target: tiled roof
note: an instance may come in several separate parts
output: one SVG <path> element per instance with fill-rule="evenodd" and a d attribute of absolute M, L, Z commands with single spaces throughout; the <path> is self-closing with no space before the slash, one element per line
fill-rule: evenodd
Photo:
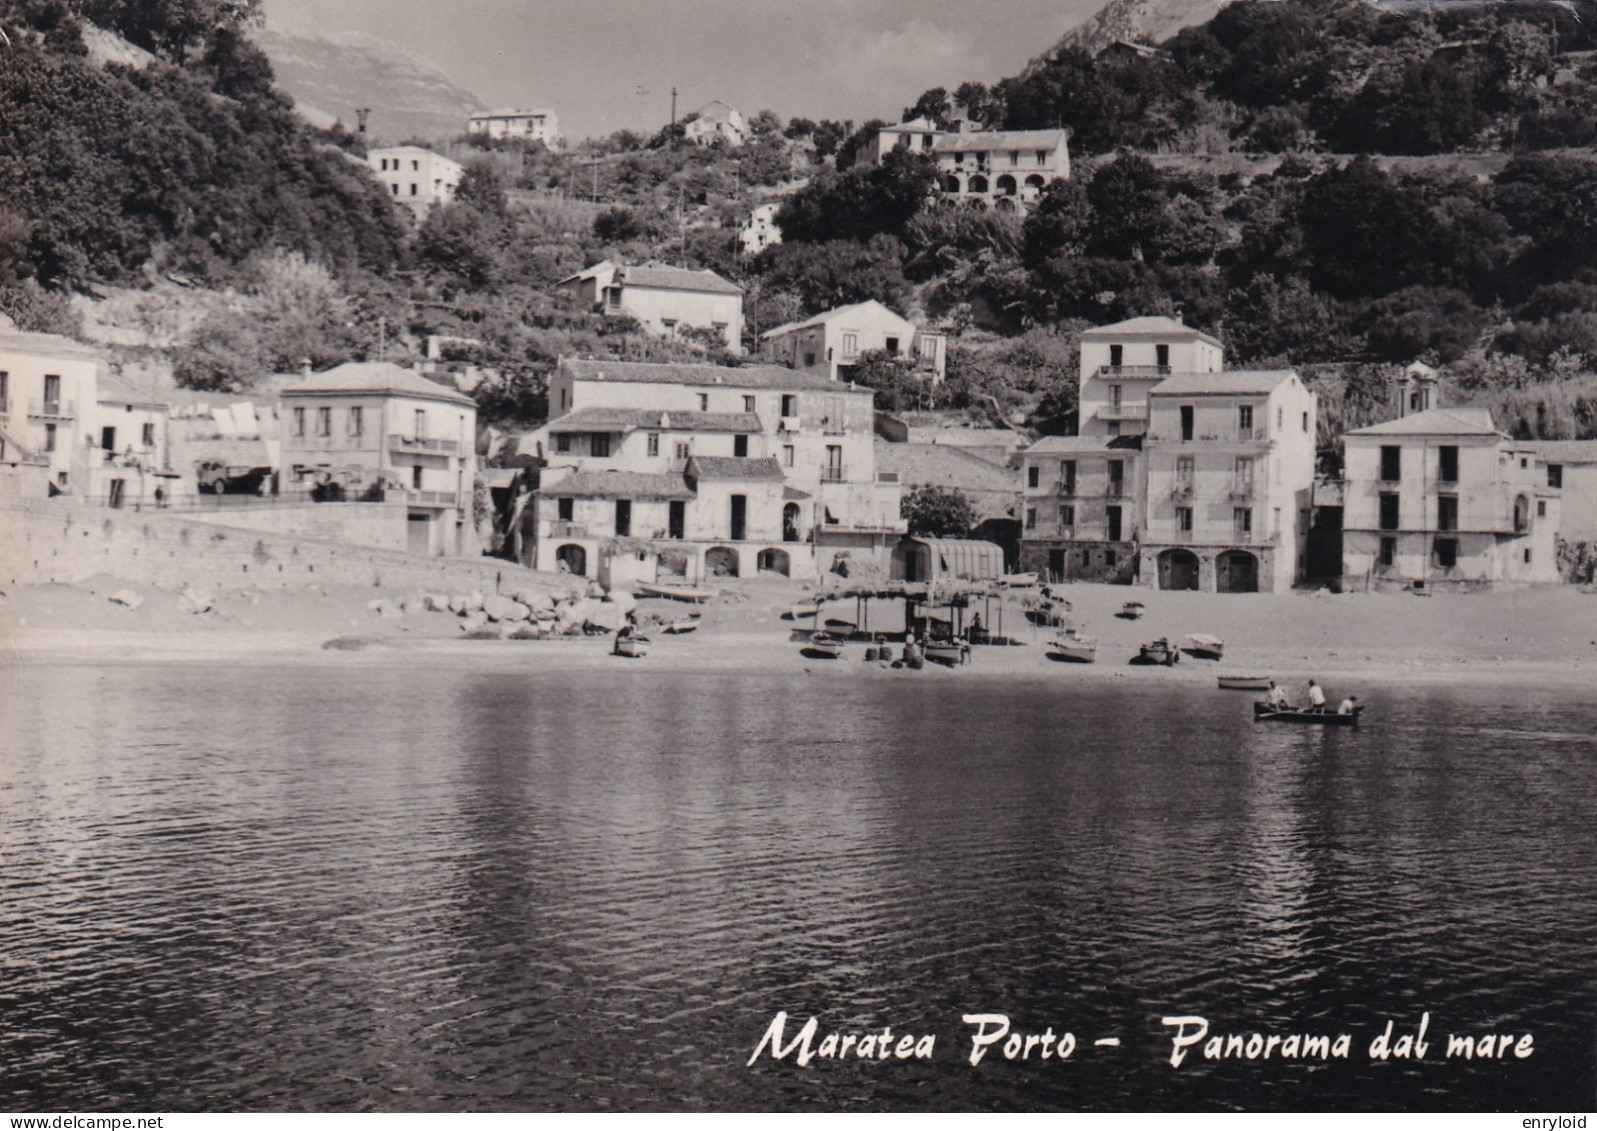
<path fill-rule="evenodd" d="M 282 397 L 359 393 L 381 394 L 432 399 L 470 406 L 476 405 L 470 398 L 450 387 L 440 384 L 392 363 L 380 362 L 348 362 L 325 372 L 312 375 L 297 385 L 284 387 L 281 391 Z"/>
<path fill-rule="evenodd" d="M 1295 371 L 1289 370 L 1234 370 L 1211 373 L 1176 373 L 1149 389 L 1149 395 L 1266 395 L 1284 382 L 1296 376 Z"/>
<path fill-rule="evenodd" d="M 704 364 L 685 364 L 564 359 L 560 363 L 562 369 L 576 380 L 680 384 L 692 386 L 723 386 L 735 388 L 792 390 L 805 389 L 825 389 L 841 393 L 850 391 L 846 385 L 831 380 L 823 374 L 799 371 L 780 366 L 764 365 L 733 367 Z M 869 389 L 852 390 L 862 395 L 870 395 Z"/>
<path fill-rule="evenodd" d="M 1084 331 L 1081 338 L 1103 338 L 1145 336 L 1171 337 L 1176 336 L 1193 336 L 1217 346 L 1221 344 L 1217 339 L 1192 327 L 1187 326 L 1179 320 L 1162 316 L 1141 316 Z"/>
<path fill-rule="evenodd" d="M 964 152 L 1002 150 L 1027 150 L 1052 149 L 1061 144 L 1067 135 L 1067 130 L 1039 130 L 978 132 L 966 134 L 941 134 L 934 139 L 932 152 Z"/>
<path fill-rule="evenodd" d="M 608 470 L 604 471 L 578 471 L 554 483 L 543 485 L 538 493 L 543 496 L 598 498 L 690 499 L 694 496 L 681 475 Z"/>
<path fill-rule="evenodd" d="M 1112 438 L 1106 437 L 1078 436 L 1046 436 L 1041 438 L 1025 450 L 1024 454 L 1031 455 L 1064 454 L 1098 452 L 1110 450 L 1109 446 Z"/>
<path fill-rule="evenodd" d="M 623 285 L 662 289 L 686 290 L 733 295 L 741 295 L 743 290 L 710 270 L 692 270 L 653 263 L 646 263 L 641 265 L 622 267 L 617 275 Z"/>
<path fill-rule="evenodd" d="M 696 455 L 689 460 L 687 471 L 689 477 L 723 480 L 768 480 L 781 481 L 785 478 L 780 463 L 773 457 L 744 458 L 700 456 Z"/>
<path fill-rule="evenodd" d="M 608 429 L 630 431 L 644 429 L 653 430 L 755 434 L 763 431 L 759 416 L 749 413 L 718 413 L 676 410 L 632 409 L 597 406 L 577 409 L 550 422 L 548 428 L 549 433 L 586 432 Z"/>
<path fill-rule="evenodd" d="M 1457 408 L 1439 408 L 1413 414 L 1348 432 L 1346 436 L 1451 435 L 1480 436 L 1499 436 L 1503 434 L 1493 425 L 1489 412 L 1483 409 Z"/>
<path fill-rule="evenodd" d="M 824 312 L 804 321 L 785 324 L 763 334 L 761 338 L 768 339 L 793 331 L 823 325 L 863 311 L 870 308 L 876 308 L 909 327 L 913 328 L 913 324 L 875 299 L 847 305 Z"/>
<path fill-rule="evenodd" d="M 60 335 L 20 331 L 9 329 L 0 329 L 0 351 L 13 350 L 51 354 L 66 357 L 96 359 L 100 357 L 99 352 L 92 347 Z"/>
<path fill-rule="evenodd" d="M 1516 442 L 1515 447 L 1531 449 L 1542 461 L 1568 463 L 1597 463 L 1597 440 L 1562 440 L 1560 441 L 1528 441 Z"/>
<path fill-rule="evenodd" d="M 951 445 L 916 443 L 895 443 L 879 440 L 874 444 L 877 472 L 897 473 L 901 484 L 907 486 L 930 485 L 974 491 L 1019 492 L 1020 479 L 1007 469 Z"/>
<path fill-rule="evenodd" d="M 159 395 L 139 389 L 113 374 L 106 373 L 100 375 L 96 381 L 98 402 L 105 404 L 119 404 L 167 407 L 168 401 L 164 395 Z"/>

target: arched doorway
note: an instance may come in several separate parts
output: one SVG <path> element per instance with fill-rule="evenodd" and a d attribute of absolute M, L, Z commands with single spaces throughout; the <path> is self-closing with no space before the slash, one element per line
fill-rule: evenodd
<path fill-rule="evenodd" d="M 707 577 L 739 577 L 738 555 L 736 550 L 723 546 L 712 548 L 705 553 L 705 573 Z"/>
<path fill-rule="evenodd" d="M 783 576 L 790 576 L 790 557 L 786 551 L 775 549 L 764 549 L 757 555 L 757 569 L 761 572 L 777 573 Z"/>
<path fill-rule="evenodd" d="M 1222 593 L 1257 593 L 1259 588 L 1259 565 L 1257 557 L 1249 551 L 1231 550 L 1218 555 L 1216 562 L 1216 589 Z"/>
<path fill-rule="evenodd" d="M 1003 213 L 1014 213 L 1016 210 L 1016 206 L 1013 200 L 1007 197 L 1001 197 L 996 200 L 994 207 L 996 211 Z"/>
<path fill-rule="evenodd" d="M 1008 174 L 1003 174 L 998 177 L 996 181 L 996 189 L 997 193 L 1004 195 L 1012 196 L 1017 194 L 1017 184 L 1014 177 Z"/>
<path fill-rule="evenodd" d="M 955 194 L 961 192 L 961 185 L 958 177 L 951 174 L 944 178 L 943 183 L 943 188 L 946 193 Z"/>
<path fill-rule="evenodd" d="M 1159 554 L 1157 561 L 1158 581 L 1160 590 L 1198 590 L 1200 581 L 1200 565 L 1197 556 L 1189 550 L 1177 548 L 1166 550 Z"/>
<path fill-rule="evenodd" d="M 970 177 L 967 183 L 968 191 L 972 193 L 986 194 L 989 190 L 989 183 L 986 177 L 978 174 Z"/>
<path fill-rule="evenodd" d="M 556 560 L 557 568 L 576 576 L 586 576 L 586 550 L 582 546 L 575 544 L 567 544 L 559 547 L 556 553 Z"/>
<path fill-rule="evenodd" d="M 784 542 L 796 542 L 800 540 L 800 528 L 801 509 L 797 503 L 789 502 L 784 506 L 782 518 Z"/>

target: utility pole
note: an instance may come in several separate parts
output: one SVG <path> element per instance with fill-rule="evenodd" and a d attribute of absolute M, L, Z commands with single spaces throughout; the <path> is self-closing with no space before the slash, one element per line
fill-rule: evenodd
<path fill-rule="evenodd" d="M 671 90 L 671 126 L 674 127 L 677 119 L 677 102 L 678 90 L 674 85 Z"/>

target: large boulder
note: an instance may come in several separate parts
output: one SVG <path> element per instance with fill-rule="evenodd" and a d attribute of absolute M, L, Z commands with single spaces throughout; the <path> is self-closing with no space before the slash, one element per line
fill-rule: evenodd
<path fill-rule="evenodd" d="M 471 611 L 470 597 L 463 594 L 455 594 L 449 597 L 447 607 L 450 612 L 463 616 Z"/>
<path fill-rule="evenodd" d="M 593 581 L 588 584 L 583 595 L 590 598 L 599 599 L 603 598 L 605 594 L 603 586 L 598 581 Z"/>
<path fill-rule="evenodd" d="M 135 591 L 124 589 L 110 595 L 109 600 L 114 603 L 124 606 L 130 609 L 137 609 L 143 604 L 144 598 Z"/>
<path fill-rule="evenodd" d="M 470 631 L 478 629 L 487 624 L 488 618 L 482 610 L 474 610 L 467 613 L 460 622 L 460 626 L 463 631 Z"/>
<path fill-rule="evenodd" d="M 608 594 L 607 601 L 619 608 L 625 613 L 629 613 L 637 609 L 637 601 L 634 595 L 625 589 L 615 589 Z"/>
<path fill-rule="evenodd" d="M 469 595 L 468 602 L 468 610 L 473 611 L 483 609 L 485 599 L 483 593 L 479 590 L 475 590 Z"/>
<path fill-rule="evenodd" d="M 543 591 L 525 591 L 517 599 L 528 606 L 535 614 L 552 613 L 555 607 L 555 601 L 550 593 Z"/>
<path fill-rule="evenodd" d="M 627 623 L 627 615 L 617 604 L 607 603 L 595 603 L 587 615 L 584 623 L 585 627 L 609 631 L 617 631 Z"/>
<path fill-rule="evenodd" d="M 485 598 L 483 611 L 490 620 L 497 622 L 509 622 L 526 621 L 530 611 L 526 605 L 506 597 L 496 595 Z"/>
<path fill-rule="evenodd" d="M 184 589 L 178 598 L 178 607 L 183 611 L 196 615 L 204 614 L 211 611 L 215 606 L 216 599 L 215 594 L 203 589 L 190 586 Z"/>

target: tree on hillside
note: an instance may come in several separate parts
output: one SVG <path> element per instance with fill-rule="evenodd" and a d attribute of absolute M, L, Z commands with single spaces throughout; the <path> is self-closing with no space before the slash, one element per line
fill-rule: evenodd
<path fill-rule="evenodd" d="M 218 33 L 259 21 L 263 13 L 262 0 L 75 0 L 78 11 L 97 25 L 114 31 L 130 42 L 181 66 L 185 62 L 189 51 Z"/>
<path fill-rule="evenodd" d="M 845 370 L 843 375 L 847 380 L 875 391 L 875 404 L 878 409 L 893 412 L 932 408 L 936 390 L 924 375 L 918 374 L 909 362 L 880 350 L 866 350 L 861 353 L 856 362 Z"/>
<path fill-rule="evenodd" d="M 966 536 L 980 520 L 979 513 L 962 491 L 924 484 L 901 496 L 901 516 L 908 521 L 908 534 L 918 536 L 957 538 Z"/>
<path fill-rule="evenodd" d="M 904 274 L 905 250 L 898 238 L 880 234 L 863 243 L 850 240 L 835 240 L 822 243 L 782 242 L 763 251 L 752 266 L 772 289 L 798 295 L 806 312 L 814 314 L 840 305 L 874 298 L 890 306 L 901 307 L 910 289 Z"/>
<path fill-rule="evenodd" d="M 953 105 L 947 90 L 942 87 L 935 87 L 924 92 L 913 105 L 904 109 L 902 116 L 903 122 L 921 118 L 927 119 L 940 129 L 946 128 L 952 115 Z"/>

